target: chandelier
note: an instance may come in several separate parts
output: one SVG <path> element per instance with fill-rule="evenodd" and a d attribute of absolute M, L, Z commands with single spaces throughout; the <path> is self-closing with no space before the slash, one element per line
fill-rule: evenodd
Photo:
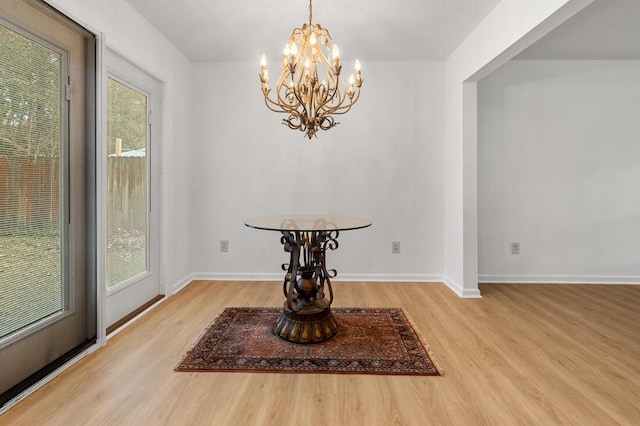
<path fill-rule="evenodd" d="M 320 130 L 327 130 L 338 124 L 332 116 L 347 113 L 359 98 L 362 81 L 360 61 L 355 60 L 355 77 L 351 73 L 348 86 L 342 77 L 338 46 L 334 44 L 329 54 L 329 42 L 331 38 L 329 31 L 318 24 L 312 24 L 312 0 L 309 0 L 309 21 L 300 28 L 295 28 L 284 49 L 282 71 L 276 85 L 276 96 L 273 100 L 270 96 L 269 79 L 266 56 L 262 54 L 260 78 L 266 106 L 272 111 L 289 115 L 282 122 L 290 128 L 303 131 L 310 140 Z"/>

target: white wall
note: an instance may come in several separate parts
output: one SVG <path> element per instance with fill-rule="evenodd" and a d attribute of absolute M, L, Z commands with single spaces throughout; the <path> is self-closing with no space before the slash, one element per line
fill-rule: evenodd
<path fill-rule="evenodd" d="M 502 0 L 448 58 L 445 65 L 445 90 L 444 143 L 445 175 L 444 282 L 462 297 L 479 297 L 478 282 L 477 179 L 476 87 L 475 82 L 500 66 L 579 11 L 594 0 L 540 0 L 536 1 Z"/>
<path fill-rule="evenodd" d="M 191 64 L 182 54 L 123 0 L 49 0 L 53 5 L 106 36 L 107 43 L 162 80 L 166 89 L 165 106 L 163 180 L 165 281 L 169 288 L 194 276 L 229 278 L 280 276 L 278 265 L 286 260 L 275 235 L 244 228 L 243 218 L 267 214 L 320 212 L 367 216 L 375 221 L 371 229 L 343 233 L 340 249 L 329 256 L 343 279 L 443 279 L 461 295 L 477 296 L 477 233 L 475 221 L 475 132 L 466 125 L 463 111 L 473 115 L 464 99 L 462 83 L 517 53 L 593 0 L 545 0 L 523 3 L 518 0 L 503 0 L 445 63 L 363 63 L 365 81 L 361 101 L 341 120 L 343 124 L 311 141 L 279 124 L 280 116 L 270 112 L 261 103 L 256 63 Z M 221 239 L 230 240 L 230 253 L 222 254 L 217 249 Z M 402 254 L 391 255 L 390 242 L 402 241 Z M 229 108 L 218 100 L 234 99 L 235 108 Z M 380 108 L 382 101 L 390 107 Z"/>
<path fill-rule="evenodd" d="M 259 64 L 255 63 L 216 63 L 196 64 L 192 95 L 194 116 L 192 171 L 193 175 L 191 228 L 192 264 L 196 277 L 221 278 L 282 278 L 281 264 L 288 261 L 277 233 L 250 229 L 243 225 L 244 219 L 264 215 L 319 213 L 362 216 L 374 220 L 371 228 L 341 233 L 340 248 L 328 254 L 328 262 L 338 270 L 338 279 L 441 280 L 443 233 L 443 168 L 442 145 L 443 64 L 438 62 L 363 63 L 364 83 L 360 100 L 349 113 L 338 118 L 341 124 L 311 140 L 281 124 L 284 115 L 270 112 L 264 104 L 258 78 Z M 229 240 L 229 253 L 219 253 L 219 240 Z M 391 241 L 401 241 L 401 254 L 391 254 Z M 278 64 L 270 63 L 274 81 Z"/>
<path fill-rule="evenodd" d="M 101 32 L 107 44 L 162 81 L 165 86 L 165 97 L 162 128 L 163 140 L 161 149 L 163 157 L 162 173 L 163 187 L 162 248 L 165 261 L 161 267 L 162 282 L 168 286 L 166 290 L 170 295 L 174 285 L 187 277 L 192 268 L 189 261 L 188 217 L 191 192 L 184 190 L 191 185 L 189 142 L 191 138 L 191 85 L 191 63 L 185 56 L 130 6 L 123 0 L 47 0 L 50 4 L 93 31 Z"/>
<path fill-rule="evenodd" d="M 640 61 L 512 61 L 478 83 L 478 185 L 479 271 L 481 281 L 552 282 L 640 282 Z M 520 255 L 511 255 L 509 244 L 512 240 L 520 242 Z"/>

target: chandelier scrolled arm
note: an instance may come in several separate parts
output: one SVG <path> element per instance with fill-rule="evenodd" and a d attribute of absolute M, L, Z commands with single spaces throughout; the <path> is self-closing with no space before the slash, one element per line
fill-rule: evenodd
<path fill-rule="evenodd" d="M 355 76 L 351 74 L 348 85 L 341 75 L 342 67 L 337 46 L 330 50 L 331 37 L 328 30 L 317 24 L 312 24 L 312 4 L 310 0 L 309 23 L 293 30 L 284 50 L 280 75 L 275 86 L 275 97 L 271 97 L 272 90 L 269 86 L 269 76 L 265 55 L 263 55 L 261 63 L 260 79 L 267 108 L 274 112 L 287 114 L 287 118 L 283 119 L 283 123 L 292 129 L 303 131 L 310 140 L 320 130 L 328 130 L 339 124 L 332 115 L 346 114 L 359 99 L 363 81 L 359 61 L 355 62 Z"/>

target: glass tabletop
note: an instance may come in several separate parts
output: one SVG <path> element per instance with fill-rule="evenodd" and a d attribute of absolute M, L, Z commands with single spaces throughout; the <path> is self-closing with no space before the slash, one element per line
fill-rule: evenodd
<path fill-rule="evenodd" d="M 282 216 L 274 216 L 253 218 L 245 220 L 245 225 L 252 228 L 264 230 L 279 231 L 300 231 L 307 232 L 314 231 L 335 230 L 339 231 L 359 229 L 368 227 L 372 224 L 371 220 L 363 218 L 332 215 L 284 215 Z"/>

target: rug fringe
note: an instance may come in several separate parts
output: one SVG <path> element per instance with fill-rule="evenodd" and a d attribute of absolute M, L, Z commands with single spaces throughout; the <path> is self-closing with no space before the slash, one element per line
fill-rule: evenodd
<path fill-rule="evenodd" d="M 228 308 L 224 308 L 223 311 L 214 316 L 213 319 L 209 320 L 203 330 L 193 341 L 187 350 L 178 362 L 174 367 L 174 372 L 177 372 L 179 367 L 185 360 L 200 341 L 209 330 L 211 326 Z"/>
<path fill-rule="evenodd" d="M 441 366 L 439 362 L 433 353 L 430 347 L 422 335 L 419 331 L 413 319 L 409 314 L 405 308 L 400 308 L 409 323 L 425 349 L 434 365 L 440 374 L 440 376 L 445 376 L 445 370 Z"/>

